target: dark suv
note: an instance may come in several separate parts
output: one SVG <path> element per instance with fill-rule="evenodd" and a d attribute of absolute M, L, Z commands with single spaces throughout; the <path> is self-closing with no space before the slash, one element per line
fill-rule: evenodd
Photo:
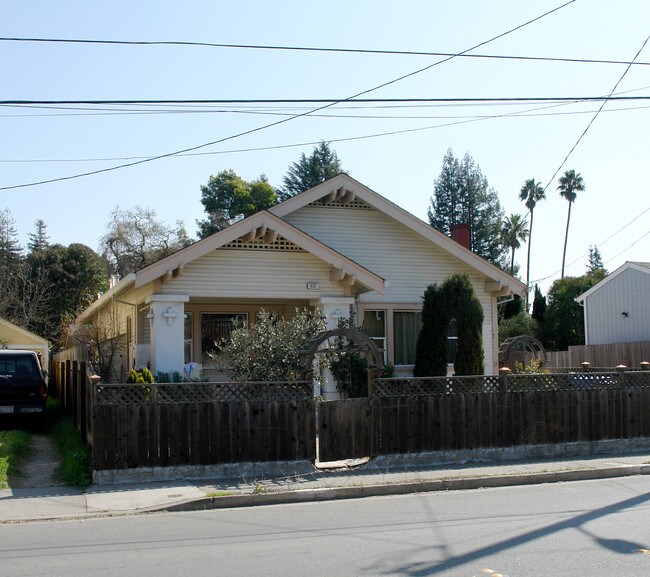
<path fill-rule="evenodd" d="M 8 416 L 31 417 L 40 424 L 44 421 L 45 410 L 47 395 L 47 387 L 38 357 L 35 352 L 22 350 L 0 350 L 0 423 Z"/>

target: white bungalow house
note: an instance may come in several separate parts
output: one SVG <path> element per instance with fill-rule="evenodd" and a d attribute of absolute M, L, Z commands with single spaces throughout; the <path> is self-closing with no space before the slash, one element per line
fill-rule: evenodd
<path fill-rule="evenodd" d="M 650 262 L 627 262 L 575 299 L 579 303 L 584 307 L 585 339 L 587 345 L 593 345 L 650 341 Z"/>
<path fill-rule="evenodd" d="M 49 371 L 49 354 L 50 344 L 48 340 L 16 325 L 0 317 L 0 348 L 26 350 L 34 351 L 39 357 L 43 371 Z"/>
<path fill-rule="evenodd" d="M 291 316 L 296 308 L 311 307 L 324 312 L 332 329 L 341 317 L 349 317 L 351 312 L 385 353 L 386 362 L 395 365 L 397 373 L 409 374 L 413 367 L 423 293 L 429 284 L 443 281 L 454 272 L 467 272 L 484 311 L 483 337 L 486 373 L 498 372 L 497 298 L 522 293 L 526 286 L 347 175 L 342 174 L 280 204 L 242 220 L 119 281 L 78 317 L 79 324 L 87 323 L 104 315 L 113 317 L 116 331 L 123 343 L 128 367 L 150 366 L 153 371 L 181 371 L 191 363 L 198 363 L 206 375 L 221 371 L 214 343 L 227 336 L 236 320 L 253 321 L 260 308 Z"/>

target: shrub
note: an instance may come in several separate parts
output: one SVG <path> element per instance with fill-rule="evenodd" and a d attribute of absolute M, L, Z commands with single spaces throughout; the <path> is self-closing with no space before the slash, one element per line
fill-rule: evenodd
<path fill-rule="evenodd" d="M 249 327 L 239 327 L 231 332 L 229 342 L 216 343 L 222 348 L 222 358 L 225 362 L 231 376 L 238 381 L 290 381 L 299 379 L 299 352 L 305 344 L 325 329 L 325 319 L 322 313 L 296 309 L 296 314 L 290 319 L 281 318 L 277 313 L 261 309 L 257 316 L 256 322 Z"/>
<path fill-rule="evenodd" d="M 155 381 L 153 375 L 149 369 L 146 367 L 140 370 L 132 369 L 127 376 L 126 383 L 134 383 L 151 384 Z"/>

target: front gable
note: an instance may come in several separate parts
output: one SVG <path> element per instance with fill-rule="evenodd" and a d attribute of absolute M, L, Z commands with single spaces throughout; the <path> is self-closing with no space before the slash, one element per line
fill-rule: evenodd
<path fill-rule="evenodd" d="M 259 271 L 280 258 L 280 254 L 292 253 L 296 262 L 294 268 L 302 264 L 299 254 L 309 255 L 305 260 L 318 260 L 321 267 L 325 267 L 331 280 L 350 292 L 378 291 L 383 293 L 384 279 L 340 253 L 267 211 L 261 211 L 214 234 L 136 273 L 135 286 L 139 287 L 154 282 L 167 283 L 184 276 L 186 271 L 202 267 L 210 261 L 204 257 L 211 255 L 225 262 L 216 264 L 220 282 L 230 280 L 237 283 L 238 277 L 233 271 L 243 272 L 242 265 L 262 283 L 267 280 Z M 281 280 L 282 276 L 276 271 L 273 276 Z M 229 251 L 235 251 L 236 255 L 226 256 Z"/>
<path fill-rule="evenodd" d="M 494 266 L 427 224 L 345 174 L 341 174 L 270 209 L 271 212 L 381 276 L 387 281 L 386 294 L 393 292 L 397 284 L 406 282 L 421 294 L 428 284 L 442 280 L 454 272 L 467 272 L 478 290 L 495 295 L 523 294 L 525 285 L 505 272 Z M 415 275 L 429 280 L 413 282 Z"/>

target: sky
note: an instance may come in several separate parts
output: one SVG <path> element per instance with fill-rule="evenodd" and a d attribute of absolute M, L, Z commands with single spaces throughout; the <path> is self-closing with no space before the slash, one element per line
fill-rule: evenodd
<path fill-rule="evenodd" d="M 645 172 L 650 154 L 650 65 L 455 57 L 449 60 L 435 56 L 167 45 L 121 45 L 0 41 L 0 100 L 49 100 L 344 99 L 391 82 L 364 95 L 365 99 L 570 98 L 574 102 L 458 103 L 340 103 L 309 115 L 305 113 L 323 104 L 92 105 L 28 106 L 0 105 L 0 211 L 8 207 L 24 246 L 38 218 L 46 222 L 51 244 L 83 243 L 97 250 L 112 209 L 153 208 L 163 223 L 183 221 L 190 235 L 196 237 L 196 221 L 204 218 L 199 187 L 221 170 L 231 169 L 249 181 L 264 173 L 272 185 L 280 186 L 288 167 L 321 140 L 329 141 L 351 176 L 424 221 L 444 155 L 450 147 L 457 158 L 469 153 L 498 195 L 507 215 L 527 212 L 517 194 L 530 177 L 545 185 L 547 199 L 536 206 L 531 251 L 531 278 L 545 291 L 560 274 L 568 204 L 557 192 L 557 179 L 568 168 L 582 174 L 586 187 L 572 206 L 565 275 L 584 274 L 590 245 L 597 245 L 609 272 L 628 261 L 650 261 L 650 190 Z M 3 1 L 0 38 L 25 38 L 189 42 L 458 54 L 524 24 L 563 4 L 568 0 L 492 0 L 400 0 L 368 0 L 316 2 L 120 0 L 109 2 Z M 650 34 L 650 3 L 646 0 L 576 0 L 554 12 L 467 53 L 482 55 L 632 61 Z M 34 186 L 19 186 L 113 167 L 218 141 L 186 155 L 175 155 L 94 175 Z M 647 98 L 605 102 L 576 100 L 609 95 L 616 86 L 615 95 Z M 525 282 L 526 247 L 515 254 Z M 635 61 L 650 64 L 650 41 Z"/>

